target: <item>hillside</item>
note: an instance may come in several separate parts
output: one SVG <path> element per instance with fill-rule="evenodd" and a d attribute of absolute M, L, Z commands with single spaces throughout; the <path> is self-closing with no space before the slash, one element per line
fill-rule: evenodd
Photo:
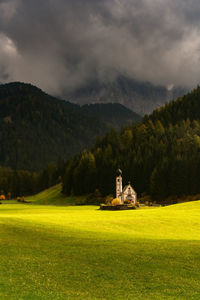
<path fill-rule="evenodd" d="M 74 194 L 79 195 L 91 193 L 97 188 L 104 195 L 115 194 L 115 184 L 114 180 L 116 171 L 119 167 L 123 170 L 124 185 L 130 180 L 139 196 L 150 194 L 152 201 L 165 202 L 169 202 L 184 195 L 194 195 L 200 193 L 200 187 L 199 183 L 200 173 L 200 96 L 200 88 L 198 88 L 191 93 L 155 111 L 152 115 L 144 117 L 143 122 L 126 126 L 119 132 L 114 131 L 106 134 L 104 138 L 98 140 L 94 148 L 90 151 L 75 156 L 68 164 L 63 178 L 64 186 L 64 192 L 68 195 Z"/>
<path fill-rule="evenodd" d="M 67 205 L 65 206 L 73 205 L 77 205 L 81 203 L 83 197 L 66 197 L 66 196 L 62 194 L 62 185 L 60 184 L 57 185 L 52 187 L 37 194 L 33 196 L 26 197 L 25 200 L 29 201 L 34 204 L 47 205 L 62 205 L 60 206 Z M 9 203 L 6 201 L 4 201 L 4 203 Z"/>
<path fill-rule="evenodd" d="M 100 299 L 111 300 L 122 299 L 147 300 L 164 299 L 199 299 L 200 289 L 200 237 L 199 233 L 200 201 L 163 208 L 148 209 L 133 211 L 114 212 L 100 211 L 95 206 L 85 207 L 59 207 L 51 206 L 14 204 L 0 205 L 0 226 L 1 248 L 0 273 L 1 282 L 0 289 L 0 299 L 64 299 L 82 299 L 86 300 Z"/>
<path fill-rule="evenodd" d="M 57 161 L 59 158 L 64 159 L 68 158 L 81 150 L 81 149 L 90 147 L 95 141 L 97 136 L 105 134 L 111 127 L 117 128 L 134 120 L 140 120 L 139 116 L 121 105 L 109 104 L 95 108 L 95 105 L 81 108 L 79 105 L 72 104 L 68 102 L 57 99 L 46 94 L 38 88 L 28 84 L 20 83 L 9 83 L 11 84 L 0 85 L 0 141 L 1 145 L 0 154 L 0 164 L 4 166 L 8 166 L 15 169 L 38 170 L 42 168 L 52 161 Z M 105 110 L 107 113 L 105 117 Z"/>
<path fill-rule="evenodd" d="M 95 104 L 88 104 L 81 106 L 81 111 L 85 113 L 90 116 L 96 116 L 96 117 L 101 119 L 107 126 L 111 128 L 120 129 L 122 125 L 125 125 L 132 122 L 134 120 L 135 122 L 139 122 L 143 119 L 142 118 L 141 116 L 122 105 L 118 103 L 99 103 Z"/>
<path fill-rule="evenodd" d="M 72 92 L 65 92 L 63 96 L 71 102 L 82 104 L 91 103 L 104 103 L 109 102 L 120 103 L 141 115 L 147 114 L 151 113 L 154 109 L 163 105 L 167 102 L 180 96 L 182 96 L 188 91 L 183 88 L 176 88 L 168 89 L 163 86 L 154 86 L 153 84 L 146 82 L 142 82 L 131 79 L 125 76 L 119 76 L 116 80 L 112 81 L 104 82 L 96 80 L 91 81 L 79 88 L 78 88 Z"/>
<path fill-rule="evenodd" d="M 146 116 L 144 120 L 161 121 L 163 125 L 167 125 L 172 124 L 174 125 L 179 122 L 187 119 L 191 121 L 197 120 L 200 121 L 200 86 L 195 89 L 182 97 L 180 97 L 175 101 L 171 101 L 167 104 L 164 106 L 160 108 L 155 110 L 150 116 Z"/>

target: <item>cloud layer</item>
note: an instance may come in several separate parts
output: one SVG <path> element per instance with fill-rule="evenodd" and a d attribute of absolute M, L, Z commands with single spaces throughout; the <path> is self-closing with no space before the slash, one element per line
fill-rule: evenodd
<path fill-rule="evenodd" d="M 59 94 L 66 88 L 72 89 L 83 84 L 92 78 L 98 78 L 104 80 L 111 80 L 120 74 L 125 74 L 135 79 L 168 86 L 173 84 L 188 87 L 193 87 L 199 83 L 200 73 L 200 4 L 199 0 L 174 0 L 44 0 L 0 0 L 0 81 L 21 81 L 30 82 L 37 85 L 50 93 Z"/>

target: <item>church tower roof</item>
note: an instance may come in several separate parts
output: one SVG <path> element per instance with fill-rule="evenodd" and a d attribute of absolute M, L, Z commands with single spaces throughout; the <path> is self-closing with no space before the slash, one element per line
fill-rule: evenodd
<path fill-rule="evenodd" d="M 116 173 L 117 176 L 121 176 L 122 174 L 122 170 L 120 169 L 118 169 Z"/>

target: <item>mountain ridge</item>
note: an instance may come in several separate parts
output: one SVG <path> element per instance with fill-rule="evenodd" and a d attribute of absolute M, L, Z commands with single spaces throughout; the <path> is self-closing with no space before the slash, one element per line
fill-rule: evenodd
<path fill-rule="evenodd" d="M 178 87 L 173 87 L 169 89 L 163 86 L 157 86 L 152 84 L 148 82 L 142 82 L 129 78 L 125 76 L 119 76 L 116 80 L 112 81 L 103 82 L 99 80 L 92 80 L 71 92 L 67 91 L 63 93 L 63 97 L 69 101 L 75 103 L 82 105 L 89 103 L 105 103 L 107 102 L 120 103 L 134 111 L 140 115 L 150 114 L 154 109 L 163 105 L 169 101 L 177 98 L 184 95 L 188 90 L 184 88 Z"/>
<path fill-rule="evenodd" d="M 53 97 L 45 93 L 40 89 L 32 85 L 19 82 L 8 83 L 0 86 L 0 140 L 1 144 L 0 155 L 0 164 L 4 166 L 8 166 L 14 169 L 38 170 L 44 167 L 51 161 L 55 161 L 59 158 L 66 159 L 85 148 L 91 147 L 99 135 L 103 135 L 112 127 L 119 129 L 119 127 L 137 119 L 140 120 L 139 116 L 128 109 L 119 105 L 107 104 L 107 108 L 110 112 L 109 123 L 97 110 L 95 114 L 90 111 L 90 106 L 87 109 L 78 105 Z M 120 117 L 120 111 L 122 111 L 122 117 Z M 91 107 L 94 111 L 94 106 Z"/>

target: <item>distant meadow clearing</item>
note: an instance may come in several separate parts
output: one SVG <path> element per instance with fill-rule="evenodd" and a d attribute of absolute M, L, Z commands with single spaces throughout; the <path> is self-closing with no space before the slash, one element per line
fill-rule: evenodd
<path fill-rule="evenodd" d="M 162 208 L 144 209 L 133 211 L 101 211 L 95 206 L 56 206 L 12 204 L 4 204 L 0 206 L 0 299 L 28 299 L 114 299 L 200 299 L 200 201 Z"/>

